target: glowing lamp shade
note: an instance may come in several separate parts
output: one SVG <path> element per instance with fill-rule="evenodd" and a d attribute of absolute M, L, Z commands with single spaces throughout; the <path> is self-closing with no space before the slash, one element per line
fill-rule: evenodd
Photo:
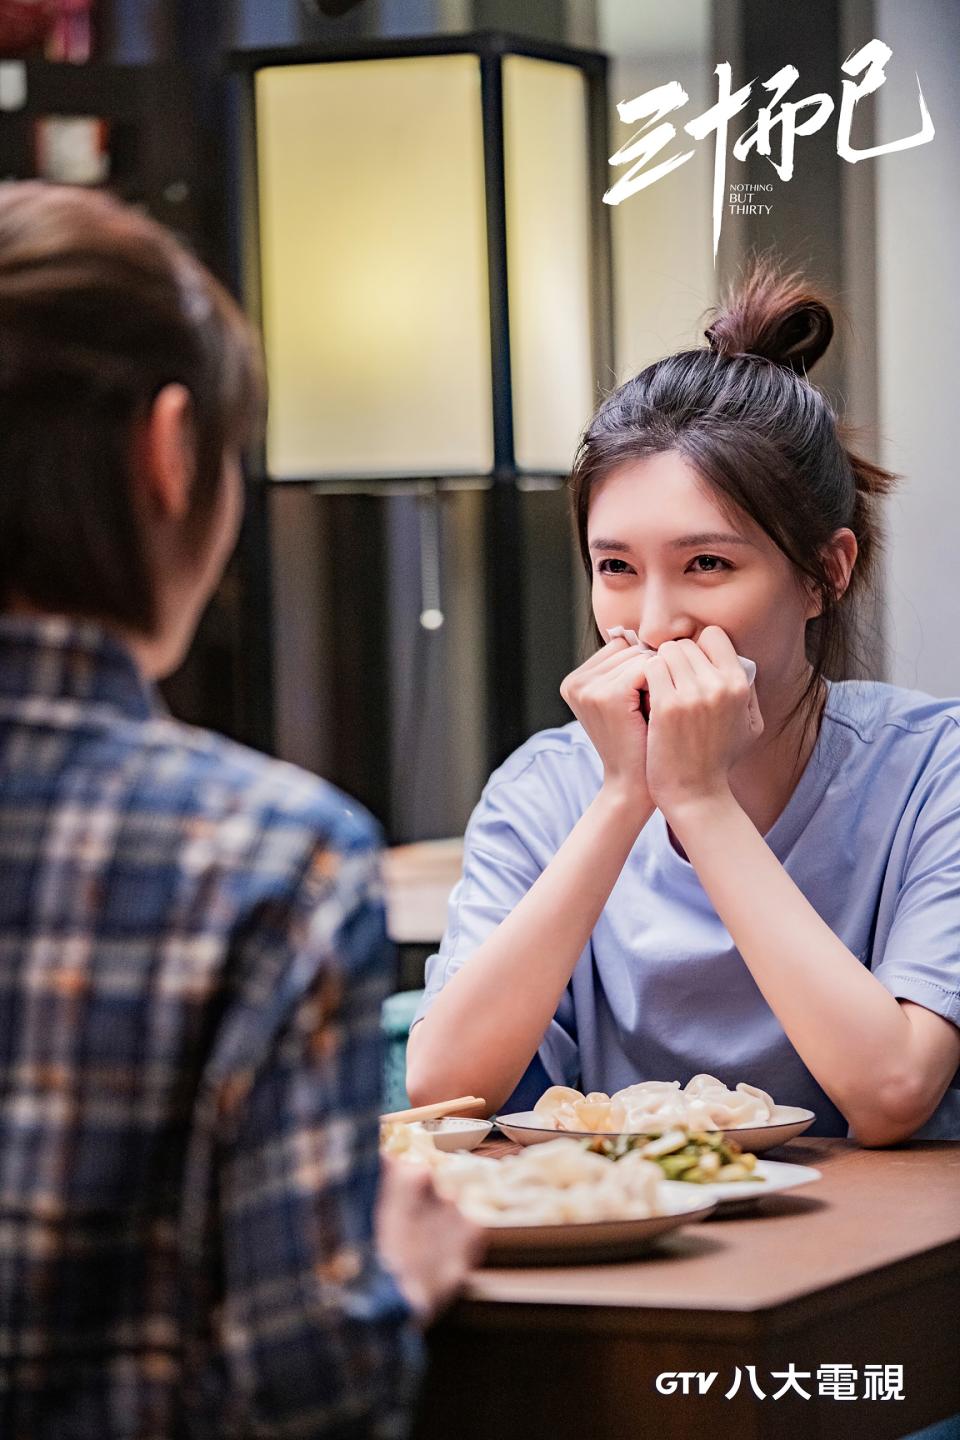
<path fill-rule="evenodd" d="M 505 172 L 510 343 L 516 461 L 519 470 L 565 473 L 571 466 L 579 432 L 595 404 L 591 330 L 590 242 L 585 76 L 574 67 L 520 56 L 507 56 L 503 66 Z"/>
<path fill-rule="evenodd" d="M 488 196 L 490 134 L 485 134 L 480 58 L 471 52 L 265 65 L 254 73 L 260 304 L 270 395 L 265 471 L 271 480 L 490 475 L 504 448 L 495 442 L 495 306 L 491 304 L 491 274 L 503 259 L 491 254 Z M 586 83 L 577 66 L 509 54 L 502 64 L 502 165 L 509 364 L 502 368 L 512 410 L 511 470 L 564 474 L 569 470 L 578 434 L 594 400 Z"/>

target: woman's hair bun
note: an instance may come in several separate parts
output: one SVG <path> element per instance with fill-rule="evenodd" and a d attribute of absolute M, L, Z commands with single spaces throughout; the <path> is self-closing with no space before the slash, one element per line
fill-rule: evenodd
<path fill-rule="evenodd" d="M 803 375 L 811 369 L 826 351 L 834 332 L 833 320 L 827 304 L 799 272 L 784 274 L 771 260 L 757 260 L 742 278 L 731 287 L 704 333 L 713 352 L 730 357 L 750 354 L 763 357 Z"/>

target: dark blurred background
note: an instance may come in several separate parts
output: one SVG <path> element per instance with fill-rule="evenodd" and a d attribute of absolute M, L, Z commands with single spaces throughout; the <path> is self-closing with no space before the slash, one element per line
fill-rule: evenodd
<path fill-rule="evenodd" d="M 773 248 L 825 286 L 839 303 L 839 339 L 816 378 L 860 431 L 862 449 L 905 475 L 903 494 L 889 506 L 886 572 L 862 624 L 863 673 L 943 694 L 960 694 L 952 556 L 960 519 L 950 438 L 958 322 L 954 235 L 959 234 L 958 195 L 960 7 L 951 0 L 807 0 L 802 6 L 783 0 L 524 0 L 363 0 L 320 5 L 288 0 L 100 0 L 92 13 L 90 61 L 58 64 L 34 50 L 27 62 L 25 99 L 8 65 L 0 66 L 0 176 L 36 174 L 35 120 L 45 116 L 101 116 L 109 123 L 110 186 L 179 231 L 231 289 L 240 288 L 246 241 L 237 177 L 244 142 L 229 58 L 238 52 L 308 44 L 343 51 L 358 43 L 501 30 L 608 55 L 608 156 L 629 137 L 615 103 L 677 78 L 691 98 L 680 124 L 715 100 L 717 61 L 732 62 L 734 87 L 793 63 L 801 71 L 796 97 L 824 91 L 838 99 L 844 57 L 876 35 L 894 50 L 885 86 L 859 107 L 853 141 L 864 148 L 918 129 L 917 77 L 938 130 L 934 143 L 852 166 L 836 156 L 836 115 L 817 135 L 797 141 L 795 178 L 783 184 L 764 158 L 728 162 L 727 182 L 772 181 L 771 214 L 760 217 L 725 215 L 717 267 L 712 254 L 713 145 L 702 141 L 692 162 L 608 213 L 612 288 L 608 293 L 609 361 L 596 381 L 596 396 L 667 350 L 699 342 L 703 313 L 752 247 Z M 529 732 L 570 719 L 557 693 L 562 676 L 581 658 L 589 632 L 584 581 L 572 542 L 562 477 L 516 483 L 509 507 L 510 568 L 491 571 L 489 546 L 497 544 L 482 484 L 295 485 L 251 475 L 244 536 L 185 665 L 163 688 L 173 712 L 314 769 L 358 795 L 380 818 L 392 843 L 460 835 L 490 767 Z M 510 722 L 493 733 L 499 676 L 491 652 L 510 670 Z M 491 649 L 498 626 L 517 629 L 516 655 Z M 420 620 L 427 604 L 444 616 L 432 630 Z"/>

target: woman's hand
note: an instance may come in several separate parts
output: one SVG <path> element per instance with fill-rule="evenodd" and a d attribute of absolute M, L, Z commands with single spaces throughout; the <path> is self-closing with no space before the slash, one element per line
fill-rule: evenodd
<path fill-rule="evenodd" d="M 601 758 L 604 769 L 604 787 L 627 801 L 645 820 L 653 805 L 646 783 L 647 726 L 642 709 L 642 692 L 646 690 L 646 672 L 652 656 L 642 655 L 622 637 L 616 637 L 563 680 L 560 689 L 561 695 L 585 730 Z"/>
<path fill-rule="evenodd" d="M 688 639 L 665 642 L 646 663 L 646 682 L 649 693 L 650 715 L 646 746 L 646 783 L 654 803 L 669 820 L 671 811 L 687 802 L 717 796 L 729 791 L 729 772 L 763 732 L 763 722 L 753 685 L 749 685 L 728 635 L 716 625 L 705 628 L 696 643 Z"/>

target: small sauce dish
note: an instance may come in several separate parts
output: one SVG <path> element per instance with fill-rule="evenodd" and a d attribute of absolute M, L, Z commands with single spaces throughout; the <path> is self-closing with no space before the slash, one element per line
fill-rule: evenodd
<path fill-rule="evenodd" d="M 430 1135 L 436 1148 L 444 1151 L 471 1150 L 477 1147 L 487 1136 L 491 1130 L 493 1122 L 489 1120 L 455 1116 L 446 1116 L 433 1120 L 414 1122 L 412 1128 L 420 1129 Z"/>

